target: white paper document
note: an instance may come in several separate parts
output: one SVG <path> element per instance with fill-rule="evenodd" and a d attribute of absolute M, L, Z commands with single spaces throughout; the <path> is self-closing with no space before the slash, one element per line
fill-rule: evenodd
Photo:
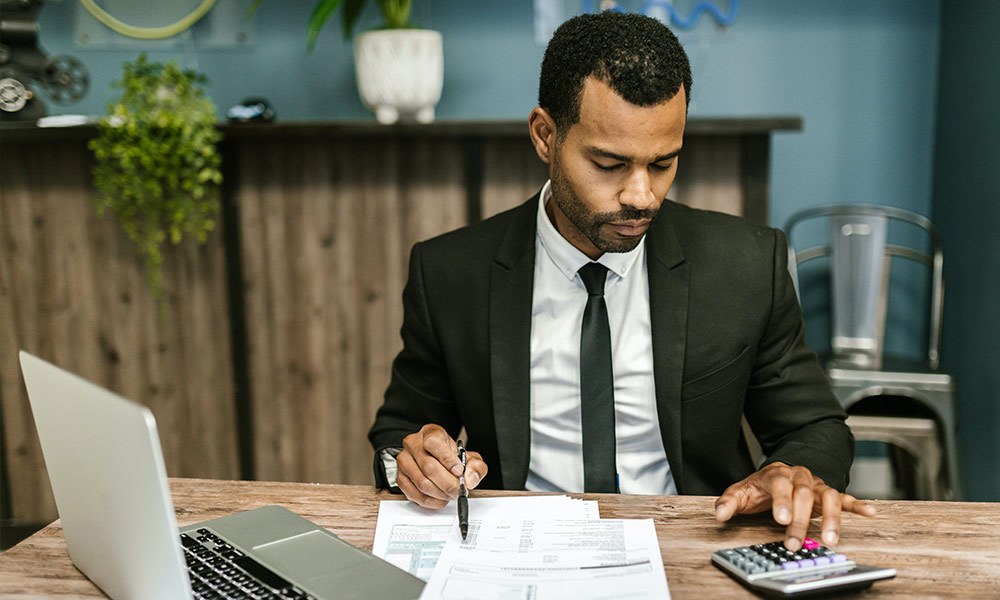
<path fill-rule="evenodd" d="M 661 599 L 670 597 L 654 526 L 652 520 L 618 520 L 478 519 L 470 515 L 470 528 L 467 540 L 463 542 L 455 524 L 420 599 L 468 600 L 629 599 Z"/>
<path fill-rule="evenodd" d="M 452 531 L 453 526 L 457 527 L 457 510 L 455 501 L 442 509 L 432 510 L 423 508 L 409 501 L 381 501 L 373 546 L 373 554 L 426 581 L 430 578 L 442 550 Z M 517 520 L 528 516 L 547 519 L 565 518 L 586 520 L 599 519 L 597 502 L 574 499 L 566 495 L 493 498 L 471 498 L 469 502 L 470 520 L 495 519 Z"/>

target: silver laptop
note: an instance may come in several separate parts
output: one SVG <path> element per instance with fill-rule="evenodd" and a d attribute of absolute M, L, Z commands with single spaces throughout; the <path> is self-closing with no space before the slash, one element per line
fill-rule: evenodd
<path fill-rule="evenodd" d="M 425 582 L 372 555 L 350 545 L 325 529 L 280 506 L 269 506 L 195 524 L 178 530 L 153 415 L 148 408 L 125 399 L 22 351 L 20 361 L 54 496 L 71 558 L 78 568 L 112 599 L 247 598 L 309 598 L 410 599 L 418 597 Z"/>

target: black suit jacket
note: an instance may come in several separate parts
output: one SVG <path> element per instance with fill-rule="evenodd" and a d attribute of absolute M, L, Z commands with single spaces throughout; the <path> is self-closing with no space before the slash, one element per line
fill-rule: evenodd
<path fill-rule="evenodd" d="M 786 241 L 782 232 L 723 214 L 696 210 L 666 200 L 645 238 L 649 286 L 657 418 L 670 467 L 680 494 L 716 494 L 755 471 L 740 426 L 744 414 L 769 460 L 805 466 L 831 486 L 844 490 L 853 453 L 853 439 L 816 356 L 804 343 L 801 312 L 788 274 Z M 530 335 L 538 195 L 524 204 L 479 223 L 415 245 L 411 253 L 408 282 L 404 290 L 403 349 L 393 362 L 391 381 L 368 437 L 376 450 L 376 482 L 385 485 L 377 450 L 402 446 L 402 438 L 430 422 L 443 426 L 454 438 L 464 425 L 468 435 L 467 447 L 481 453 L 490 470 L 481 487 L 523 490 L 528 471 L 530 442 L 529 401 Z"/>

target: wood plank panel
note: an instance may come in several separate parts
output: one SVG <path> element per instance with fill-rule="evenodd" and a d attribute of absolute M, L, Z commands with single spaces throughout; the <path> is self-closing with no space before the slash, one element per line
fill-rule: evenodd
<path fill-rule="evenodd" d="M 21 518 L 50 518 L 54 513 L 16 357 L 22 347 L 154 408 L 171 475 L 237 477 L 234 380 L 248 380 L 249 438 L 259 479 L 369 483 L 371 452 L 365 436 L 388 382 L 391 362 L 398 350 L 408 252 L 413 243 L 468 223 L 467 194 L 480 198 L 482 218 L 518 205 L 538 191 L 547 177 L 547 166 L 538 159 L 527 137 L 483 134 L 475 157 L 464 156 L 469 138 L 405 130 L 286 136 L 271 128 L 226 144 L 240 244 L 226 250 L 221 230 L 214 233 L 206 247 L 169 248 L 167 280 L 172 310 L 168 322 L 157 318 L 131 245 L 112 218 L 97 218 L 90 200 L 90 156 L 81 137 L 5 140 L 0 176 L 0 392 L 13 512 Z M 693 205 L 742 215 L 744 203 L 767 202 L 767 134 L 743 135 L 689 135 L 672 197 Z M 227 250 L 242 264 L 242 314 L 228 314 L 225 264 Z M 247 348 L 230 348 L 230 322 L 246 330 Z M 230 359 L 233 349 L 249 366 L 234 375 Z"/>
<path fill-rule="evenodd" d="M 371 449 L 366 436 L 389 379 L 391 361 L 400 348 L 398 329 L 402 321 L 401 297 L 411 243 L 466 224 L 467 216 L 461 177 L 461 147 L 458 141 L 392 139 L 281 141 L 263 148 L 252 143 L 240 146 L 241 177 L 236 195 L 240 212 L 255 457 L 258 478 L 298 481 L 371 483 Z"/>
<path fill-rule="evenodd" d="M 714 135 L 710 136 L 689 136 L 685 138 L 683 151 L 678 158 L 678 174 L 668 197 L 681 203 L 698 208 L 742 216 L 744 212 L 744 193 L 742 189 L 742 152 L 741 137 L 734 135 Z"/>
<path fill-rule="evenodd" d="M 215 231 L 205 247 L 188 244 L 166 249 L 166 277 L 171 307 L 168 318 L 159 318 L 132 246 L 112 216 L 98 217 L 90 197 L 90 154 L 80 140 L 42 144 L 25 143 L 4 151 L 0 181 L 0 358 L 0 399 L 4 413 L 4 441 L 8 464 L 12 515 L 21 520 L 47 520 L 56 514 L 21 375 L 16 351 L 25 349 L 109 389 L 150 406 L 157 417 L 167 469 L 171 475 L 232 477 L 238 474 L 223 253 L 220 233 Z"/>
<path fill-rule="evenodd" d="M 521 204 L 539 191 L 548 178 L 548 166 L 538 156 L 530 142 L 526 126 L 524 139 L 501 139 L 487 140 L 484 147 L 483 183 L 482 198 L 482 216 L 485 218 Z"/>

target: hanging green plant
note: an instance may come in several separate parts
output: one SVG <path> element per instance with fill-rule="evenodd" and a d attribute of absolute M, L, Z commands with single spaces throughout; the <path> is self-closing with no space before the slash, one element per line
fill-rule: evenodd
<path fill-rule="evenodd" d="M 88 143 L 97 160 L 93 173 L 98 193 L 94 200 L 100 215 L 109 209 L 115 213 L 128 237 L 136 244 L 152 294 L 162 315 L 166 313 L 167 303 L 163 274 L 163 243 L 167 240 L 177 245 L 187 233 L 204 243 L 219 211 L 219 185 L 222 180 L 220 156 L 215 147 L 221 136 L 216 127 L 216 108 L 204 92 L 205 77 L 193 71 L 183 70 L 175 63 L 150 63 L 144 53 L 133 62 L 124 62 L 122 79 L 111 86 L 123 89 L 121 97 L 109 104 L 109 114 L 98 123 L 98 137 Z"/>

